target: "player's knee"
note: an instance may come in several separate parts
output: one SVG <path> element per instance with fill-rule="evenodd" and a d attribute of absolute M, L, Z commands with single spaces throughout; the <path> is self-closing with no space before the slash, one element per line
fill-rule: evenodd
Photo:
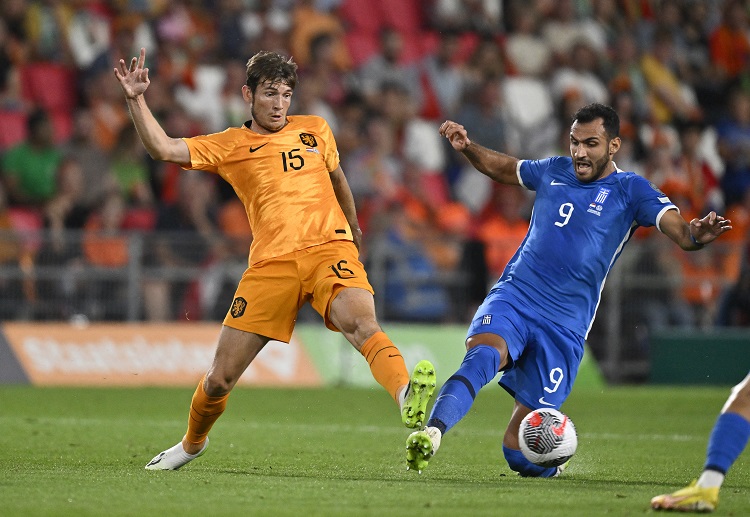
<path fill-rule="evenodd" d="M 230 379 L 225 376 L 211 372 L 209 372 L 206 376 L 203 387 L 206 394 L 210 397 L 220 397 L 229 393 L 234 385 L 236 381 Z"/>

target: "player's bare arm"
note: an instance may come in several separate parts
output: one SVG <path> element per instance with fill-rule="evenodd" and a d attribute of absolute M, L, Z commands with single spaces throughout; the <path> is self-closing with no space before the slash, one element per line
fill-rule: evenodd
<path fill-rule="evenodd" d="M 359 226 L 355 206 L 354 199 L 347 181 L 342 169 L 339 165 L 335 170 L 330 173 L 330 177 L 337 200 L 351 228 L 354 242 L 357 248 L 360 249 L 362 238 L 362 232 Z"/>
<path fill-rule="evenodd" d="M 181 164 L 186 164 L 190 162 L 190 153 L 186 143 L 182 139 L 169 137 L 152 114 L 146 103 L 144 94 L 150 83 L 148 75 L 148 70 L 145 66 L 146 50 L 141 48 L 140 55 L 131 59 L 129 67 L 122 58 L 114 69 L 114 73 L 119 82 L 125 96 L 129 111 L 141 140 L 148 153 L 153 159 Z"/>
<path fill-rule="evenodd" d="M 486 148 L 471 141 L 464 126 L 453 121 L 447 120 L 439 127 L 439 133 L 448 139 L 452 147 L 466 156 L 475 168 L 480 172 L 500 183 L 518 185 L 517 166 L 519 160 L 509 155 Z"/>
<path fill-rule="evenodd" d="M 701 219 L 695 218 L 688 224 L 676 210 L 669 210 L 663 216 L 660 222 L 660 227 L 663 233 L 665 234 L 684 250 L 688 251 L 692 251 L 700 249 L 706 244 L 710 243 L 724 233 L 732 229 L 731 221 L 719 215 L 712 211 Z"/>

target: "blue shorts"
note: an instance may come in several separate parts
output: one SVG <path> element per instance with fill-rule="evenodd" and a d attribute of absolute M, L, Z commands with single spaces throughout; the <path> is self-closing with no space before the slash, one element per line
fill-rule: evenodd
<path fill-rule="evenodd" d="M 584 337 L 542 316 L 521 302 L 511 300 L 506 293 L 490 293 L 476 312 L 467 334 L 467 339 L 475 334 L 488 333 L 499 335 L 506 341 L 511 361 L 509 367 L 504 371 L 499 383 L 505 389 L 520 403 L 532 409 L 551 407 L 559 410 L 572 389 L 584 351 Z"/>

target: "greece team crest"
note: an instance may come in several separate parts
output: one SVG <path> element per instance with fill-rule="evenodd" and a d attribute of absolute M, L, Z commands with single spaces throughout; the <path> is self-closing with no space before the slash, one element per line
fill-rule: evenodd
<path fill-rule="evenodd" d="M 603 206 L 607 198 L 611 191 L 611 189 L 603 188 L 602 186 L 599 190 L 594 201 L 590 203 L 587 212 L 595 215 L 600 216 L 603 209 Z"/>

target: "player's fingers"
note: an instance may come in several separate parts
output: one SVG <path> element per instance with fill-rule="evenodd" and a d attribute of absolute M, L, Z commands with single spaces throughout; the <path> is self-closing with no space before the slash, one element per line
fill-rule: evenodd
<path fill-rule="evenodd" d="M 145 64 L 145 48 L 142 47 L 140 50 L 140 54 L 138 60 L 138 68 L 143 68 Z"/>

